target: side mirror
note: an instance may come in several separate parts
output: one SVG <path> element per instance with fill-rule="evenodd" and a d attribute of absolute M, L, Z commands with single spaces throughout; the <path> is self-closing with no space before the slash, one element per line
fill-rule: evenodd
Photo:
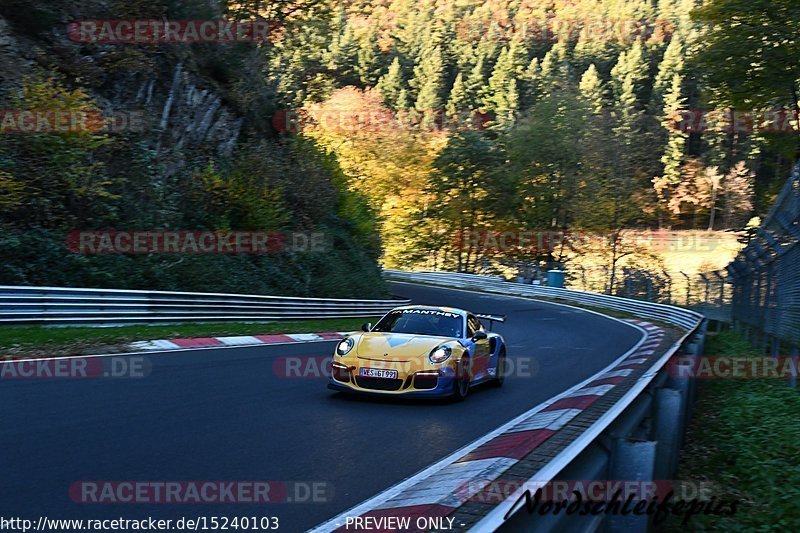
<path fill-rule="evenodd" d="M 473 335 L 472 340 L 474 342 L 487 339 L 488 337 L 487 333 L 485 331 L 479 330 Z"/>
<path fill-rule="evenodd" d="M 371 330 L 372 326 L 372 324 L 370 323 L 364 323 L 361 327 L 362 331 L 367 332 L 368 332 Z"/>

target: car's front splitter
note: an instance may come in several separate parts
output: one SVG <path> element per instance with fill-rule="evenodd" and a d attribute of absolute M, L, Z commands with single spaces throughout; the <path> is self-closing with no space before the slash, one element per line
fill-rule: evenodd
<path fill-rule="evenodd" d="M 454 377 L 444 376 L 439 378 L 439 382 L 435 388 L 426 390 L 413 389 L 409 390 L 385 391 L 379 390 L 359 388 L 347 383 L 341 382 L 331 379 L 328 384 L 328 388 L 337 391 L 357 394 L 370 395 L 385 397 L 393 396 L 398 397 L 425 397 L 432 398 L 453 396 L 454 390 Z"/>

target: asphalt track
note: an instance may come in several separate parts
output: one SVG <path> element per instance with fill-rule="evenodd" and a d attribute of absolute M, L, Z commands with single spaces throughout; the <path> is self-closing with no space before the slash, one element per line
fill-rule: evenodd
<path fill-rule="evenodd" d="M 590 312 L 542 302 L 415 285 L 395 283 L 392 291 L 417 303 L 461 307 L 480 313 L 508 314 L 508 322 L 494 328 L 505 336 L 513 371 L 502 389 L 477 388 L 464 403 L 352 398 L 327 390 L 325 377 L 288 378 L 276 369 L 275 359 L 287 356 L 319 356 L 331 354 L 336 342 L 203 350 L 148 355 L 152 372 L 142 379 L 0 379 L 0 517 L 85 519 L 276 516 L 280 518 L 280 531 L 298 532 L 315 525 L 411 475 L 539 403 L 594 374 L 633 346 L 642 336 L 636 329 Z M 181 505 L 149 504 L 78 504 L 69 499 L 69 486 L 80 480 L 152 481 L 203 480 L 256 480 L 326 482 L 331 501 L 312 503 Z"/>

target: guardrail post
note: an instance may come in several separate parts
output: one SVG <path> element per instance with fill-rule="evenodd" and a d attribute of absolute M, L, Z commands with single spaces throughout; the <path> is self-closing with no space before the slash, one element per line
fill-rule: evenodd
<path fill-rule="evenodd" d="M 697 382 L 696 378 L 692 377 L 688 380 L 688 394 L 684 397 L 686 401 L 686 408 L 685 410 L 687 418 L 691 415 L 692 408 L 696 399 L 696 392 Z M 700 346 L 697 342 L 692 342 L 685 346 L 686 355 L 690 357 L 691 364 L 693 369 L 696 369 L 699 363 L 698 359 L 702 354 Z M 678 387 L 669 386 L 672 388 L 681 389 Z"/>
<path fill-rule="evenodd" d="M 615 439 L 613 447 L 609 472 L 611 480 L 638 481 L 650 481 L 654 479 L 656 457 L 657 453 L 657 443 L 653 441 L 626 439 Z M 633 514 L 627 515 L 609 515 L 605 530 L 611 532 L 647 532 L 649 515 L 638 516 Z M 624 503 L 626 495 L 621 499 Z"/>
<path fill-rule="evenodd" d="M 672 388 L 662 388 L 656 390 L 655 405 L 655 439 L 658 444 L 656 454 L 656 463 L 655 467 L 656 479 L 663 480 L 672 478 L 677 469 L 679 450 L 679 444 L 682 437 L 684 419 L 682 402 L 684 400 L 680 391 Z"/>
<path fill-rule="evenodd" d="M 705 353 L 705 341 L 709 323 L 708 319 L 704 319 L 701 324 L 695 336 L 695 341 L 698 345 L 698 352 L 694 355 L 701 356 Z"/>
<path fill-rule="evenodd" d="M 697 358 L 692 355 L 690 361 L 679 359 L 675 365 L 668 368 L 669 373 L 667 383 L 668 388 L 680 391 L 683 399 L 682 419 L 684 423 L 690 419 L 692 406 L 689 400 L 693 394 L 691 389 L 693 384 L 692 374 L 697 364 Z M 683 447 L 684 429 L 683 426 L 678 435 L 678 448 Z"/>

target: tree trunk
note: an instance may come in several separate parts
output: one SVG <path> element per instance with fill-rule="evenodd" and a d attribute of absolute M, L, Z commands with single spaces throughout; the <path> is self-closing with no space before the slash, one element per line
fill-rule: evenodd
<path fill-rule="evenodd" d="M 608 294 L 613 296 L 613 291 L 616 279 L 617 252 L 618 242 L 618 233 L 614 232 L 612 235 L 612 251 L 611 266 L 609 280 Z"/>
<path fill-rule="evenodd" d="M 459 230 L 462 237 L 461 241 L 461 245 L 459 247 L 457 251 L 457 272 L 463 272 L 463 255 L 464 251 L 463 240 L 464 232 L 463 221 L 460 225 Z"/>
<path fill-rule="evenodd" d="M 715 219 L 716 205 L 718 192 L 716 186 L 712 192 L 711 204 L 710 209 L 709 222 L 708 231 L 713 231 L 714 227 Z"/>

